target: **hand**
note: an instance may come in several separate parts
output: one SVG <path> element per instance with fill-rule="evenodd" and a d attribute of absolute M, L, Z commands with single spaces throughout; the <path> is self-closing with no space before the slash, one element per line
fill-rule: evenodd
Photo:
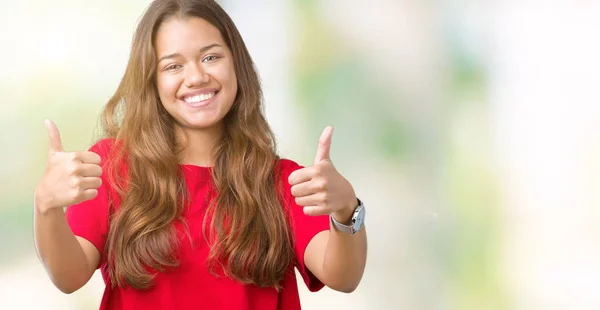
<path fill-rule="evenodd" d="M 331 214 L 339 221 L 343 223 L 349 221 L 353 212 L 357 205 L 357 199 L 352 185 L 336 170 L 331 161 L 330 156 L 330 150 L 333 127 L 329 126 L 324 129 L 319 141 L 318 147 L 313 166 L 297 170 L 291 173 L 288 180 L 291 186 L 291 192 L 294 197 L 297 204 L 304 207 L 304 213 L 311 216 Z"/>
<path fill-rule="evenodd" d="M 84 201 L 94 199 L 98 194 L 98 189 L 102 183 L 101 178 L 102 170 L 100 166 L 101 162 L 100 156 L 93 152 L 64 152 L 59 132 L 53 121 L 46 120 L 45 124 L 47 128 L 49 137 L 49 149 L 47 163 L 45 171 L 35 190 L 35 203 L 41 212 L 54 208 L 67 207 Z"/>

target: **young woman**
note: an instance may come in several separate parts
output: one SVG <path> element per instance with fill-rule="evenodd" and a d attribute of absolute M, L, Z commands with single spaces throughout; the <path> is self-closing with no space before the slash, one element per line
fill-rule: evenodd
<path fill-rule="evenodd" d="M 50 140 L 47 168 L 35 191 L 35 241 L 40 258 L 54 284 L 64 293 L 71 293 L 84 286 L 97 268 L 101 268 L 106 285 L 100 309 L 300 309 L 294 266 L 298 269 L 310 291 L 317 291 L 325 285 L 341 292 L 352 292 L 360 282 L 366 262 L 366 234 L 362 224 L 364 208 L 349 182 L 336 171 L 329 157 L 332 129 L 328 126 L 322 134 L 313 166 L 304 167 L 276 155 L 274 136 L 262 113 L 262 96 L 258 77 L 244 42 L 231 19 L 216 2 L 209 0 L 155 0 L 142 17 L 133 39 L 131 55 L 122 81 L 103 111 L 103 125 L 106 135 L 86 152 L 64 152 L 58 130 L 52 122 L 46 121 Z"/>

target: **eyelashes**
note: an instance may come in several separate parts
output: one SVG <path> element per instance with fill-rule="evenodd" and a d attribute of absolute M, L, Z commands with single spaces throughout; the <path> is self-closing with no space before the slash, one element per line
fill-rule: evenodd
<path fill-rule="evenodd" d="M 216 55 L 209 55 L 202 59 L 203 64 L 204 63 L 213 63 L 223 57 Z M 175 71 L 183 67 L 179 64 L 170 64 L 164 68 L 164 71 Z"/>

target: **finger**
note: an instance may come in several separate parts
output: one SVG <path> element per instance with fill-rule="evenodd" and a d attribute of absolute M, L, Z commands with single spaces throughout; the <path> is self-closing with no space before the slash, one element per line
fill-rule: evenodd
<path fill-rule="evenodd" d="M 313 167 L 305 167 L 307 168 L 303 168 L 293 171 L 288 178 L 288 180 L 289 184 L 293 186 L 304 182 L 310 181 L 313 177 L 317 175 L 316 172 L 317 172 L 315 168 Z"/>
<path fill-rule="evenodd" d="M 46 120 L 45 122 L 45 126 L 46 126 L 49 138 L 49 154 L 53 154 L 57 152 L 64 152 L 64 148 L 63 148 L 59 131 L 55 124 L 50 120 Z"/>
<path fill-rule="evenodd" d="M 102 174 L 102 169 L 99 165 L 93 164 L 81 164 L 77 172 L 80 175 L 84 177 L 100 177 Z"/>
<path fill-rule="evenodd" d="M 309 216 L 317 216 L 330 214 L 326 208 L 318 206 L 306 206 L 308 207 L 304 207 L 303 210 L 304 214 L 308 215 Z"/>
<path fill-rule="evenodd" d="M 291 187 L 291 192 L 294 197 L 300 197 L 312 195 L 326 190 L 326 186 L 325 182 L 321 181 L 321 179 L 317 179 L 313 178 L 312 180 L 295 185 Z"/>
<path fill-rule="evenodd" d="M 89 164 L 100 165 L 101 163 L 101 157 L 97 154 L 93 152 L 87 151 L 85 152 L 77 152 L 75 156 L 78 160 L 85 164 Z"/>
<path fill-rule="evenodd" d="M 97 197 L 98 195 L 98 190 L 96 189 L 87 189 L 83 192 L 82 197 L 82 201 L 85 201 L 93 199 Z"/>
<path fill-rule="evenodd" d="M 86 190 L 91 189 L 95 189 L 99 188 L 102 184 L 102 182 L 101 178 L 97 177 L 86 177 L 82 179 L 80 184 L 81 188 L 85 189 Z"/>
<path fill-rule="evenodd" d="M 310 195 L 299 197 L 295 197 L 295 201 L 298 206 L 322 206 L 326 205 L 327 200 L 326 202 L 325 195 L 322 193 L 318 193 Z"/>
<path fill-rule="evenodd" d="M 314 159 L 314 164 L 318 163 L 325 160 L 330 160 L 330 151 L 333 128 L 332 126 L 327 126 L 322 133 L 320 137 L 316 155 Z"/>

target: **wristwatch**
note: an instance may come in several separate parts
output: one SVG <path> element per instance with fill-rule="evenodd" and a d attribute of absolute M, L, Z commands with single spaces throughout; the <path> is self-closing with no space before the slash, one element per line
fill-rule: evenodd
<path fill-rule="evenodd" d="M 365 208 L 361 200 L 357 198 L 358 205 L 354 211 L 351 221 L 351 225 L 345 225 L 339 222 L 330 214 L 330 220 L 333 225 L 339 230 L 346 233 L 353 235 L 360 231 L 364 223 L 365 213 Z"/>

